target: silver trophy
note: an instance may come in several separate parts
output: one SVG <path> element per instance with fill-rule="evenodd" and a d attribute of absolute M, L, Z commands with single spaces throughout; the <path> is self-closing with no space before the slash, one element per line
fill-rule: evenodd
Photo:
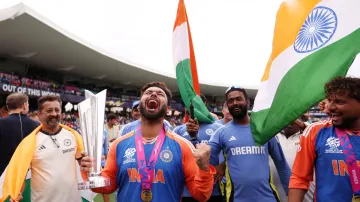
<path fill-rule="evenodd" d="M 104 90 L 99 93 L 95 95 L 89 91 L 85 90 L 85 100 L 79 104 L 79 112 L 81 132 L 84 145 L 85 152 L 94 160 L 92 167 L 88 174 L 89 181 L 85 181 L 78 184 L 78 189 L 81 190 L 109 186 L 110 184 L 110 179 L 106 179 L 101 176 L 101 161 L 103 145 L 104 125 L 105 104 L 106 100 L 106 90 Z"/>

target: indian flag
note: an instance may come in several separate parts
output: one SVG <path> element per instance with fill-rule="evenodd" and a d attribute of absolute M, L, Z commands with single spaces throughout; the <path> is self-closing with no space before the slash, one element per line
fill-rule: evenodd
<path fill-rule="evenodd" d="M 0 177 L 0 202 L 9 201 L 10 196 L 14 199 L 21 193 L 21 189 L 25 180 L 26 186 L 23 195 L 23 202 L 31 202 L 31 182 L 31 169 L 29 172 L 28 168 L 31 166 L 31 161 L 35 152 L 36 144 L 36 134 L 42 129 L 42 125 L 39 126 L 25 138 L 22 141 L 18 146 L 11 159 L 7 167 Z M 64 125 L 60 124 L 61 127 L 65 129 L 70 131 L 74 136 L 76 140 L 77 148 L 77 152 L 83 151 L 83 145 L 81 137 L 76 131 Z M 89 190 L 81 190 L 80 193 L 82 197 L 82 202 L 88 202 L 92 201 L 96 194 Z M 77 161 L 73 163 L 76 164 L 77 178 L 78 182 L 83 182 L 80 172 L 80 168 Z"/>
<path fill-rule="evenodd" d="M 23 199 L 22 202 L 31 202 L 31 189 L 30 184 L 31 176 L 31 172 L 30 170 L 27 174 L 26 179 L 25 181 L 26 185 L 23 195 Z M 80 193 L 82 198 L 82 202 L 92 202 L 94 198 L 98 195 L 90 190 L 81 190 Z M 3 194 L 2 185 L 4 181 L 6 170 L 5 170 L 1 176 L 0 179 L 0 202 Z M 80 168 L 77 162 L 76 163 L 77 169 L 77 174 L 78 182 L 83 182 L 80 171 Z M 8 202 L 10 200 L 8 199 L 4 201 Z"/>
<path fill-rule="evenodd" d="M 251 116 L 251 127 L 255 142 L 260 145 L 262 145 L 275 135 L 284 127 L 296 119 L 307 110 L 315 103 L 325 97 L 324 90 L 325 83 L 338 76 L 343 76 L 347 75 L 348 71 L 357 55 L 360 51 L 360 0 L 348 0 L 344 1 L 334 0 L 291 0 L 283 2 L 279 9 L 274 32 L 273 49 L 264 74 L 261 83 L 254 105 L 253 112 Z"/>
<path fill-rule="evenodd" d="M 211 123 L 215 121 L 199 96 L 200 94 L 200 90 L 197 71 L 194 51 L 188 19 L 186 10 L 184 0 L 179 0 L 177 14 L 173 30 L 173 61 L 176 68 L 176 76 L 179 89 L 182 99 L 188 110 L 189 110 L 190 106 L 190 102 L 192 101 L 194 108 L 194 114 L 198 121 L 205 123 Z"/>

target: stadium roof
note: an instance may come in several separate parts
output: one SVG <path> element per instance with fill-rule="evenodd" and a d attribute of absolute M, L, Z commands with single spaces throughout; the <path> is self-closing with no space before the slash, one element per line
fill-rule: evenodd
<path fill-rule="evenodd" d="M 130 65 L 125 59 L 121 61 L 111 56 L 111 54 L 97 48 L 58 26 L 22 2 L 11 7 L 1 10 L 0 8 L 0 55 L 8 57 L 24 59 L 43 68 L 61 72 L 65 72 L 80 75 L 86 77 L 105 81 L 111 83 L 122 85 L 130 85 L 136 87 L 141 87 L 148 82 L 155 81 L 165 82 L 170 89 L 175 92 L 178 91 L 176 79 L 138 67 Z M 223 96 L 227 87 L 223 86 L 214 86 L 205 84 L 201 84 L 201 92 L 206 95 L 217 96 Z M 254 98 L 256 94 L 257 90 L 247 90 L 250 97 Z"/>

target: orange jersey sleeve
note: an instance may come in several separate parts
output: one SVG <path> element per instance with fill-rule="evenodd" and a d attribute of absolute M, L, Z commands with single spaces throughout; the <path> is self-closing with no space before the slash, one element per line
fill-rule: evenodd
<path fill-rule="evenodd" d="M 304 132 L 300 140 L 300 145 L 298 149 L 294 163 L 292 169 L 292 174 L 290 180 L 289 188 L 304 189 L 309 190 L 310 182 L 313 181 L 313 173 L 316 156 L 315 147 L 316 136 L 319 130 L 324 127 L 327 123 L 316 123 L 307 127 Z"/>
<path fill-rule="evenodd" d="M 188 189 L 193 198 L 201 202 L 207 201 L 210 197 L 213 189 L 214 183 L 214 174 L 216 174 L 216 169 L 210 165 L 210 171 L 208 172 L 202 170 L 197 167 L 196 161 L 193 155 L 195 149 L 191 142 L 180 136 L 174 134 L 172 137 L 179 143 L 182 151 L 182 165 L 184 170 L 185 182 Z"/>
<path fill-rule="evenodd" d="M 118 189 L 118 185 L 116 183 L 116 176 L 118 169 L 117 165 L 116 164 L 116 149 L 118 144 L 123 140 L 135 134 L 132 132 L 119 138 L 114 141 L 110 148 L 106 162 L 105 167 L 101 174 L 103 177 L 111 180 L 111 185 L 109 186 L 98 188 L 91 189 L 94 193 L 110 194 L 117 190 Z M 88 180 L 87 173 L 88 172 L 81 172 L 83 180 Z"/>

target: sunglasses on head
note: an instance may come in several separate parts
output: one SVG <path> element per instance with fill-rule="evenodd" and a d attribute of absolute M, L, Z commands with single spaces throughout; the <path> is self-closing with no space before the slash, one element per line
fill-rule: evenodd
<path fill-rule="evenodd" d="M 232 86 L 228 88 L 225 92 L 226 95 L 229 91 L 234 90 L 245 90 L 245 89 L 239 86 Z"/>

